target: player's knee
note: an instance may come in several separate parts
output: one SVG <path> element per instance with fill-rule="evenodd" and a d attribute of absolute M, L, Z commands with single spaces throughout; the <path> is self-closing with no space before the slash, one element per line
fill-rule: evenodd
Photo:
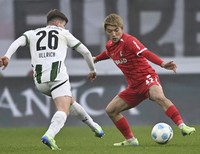
<path fill-rule="evenodd" d="M 150 98 L 152 101 L 159 102 L 163 102 L 167 99 L 166 98 L 164 95 L 154 94 L 156 95 L 151 95 Z"/>
<path fill-rule="evenodd" d="M 107 106 L 105 110 L 107 114 L 111 113 L 113 111 Z"/>
<path fill-rule="evenodd" d="M 116 114 L 116 110 L 114 108 L 107 106 L 105 110 L 108 115 L 111 116 L 115 115 Z"/>

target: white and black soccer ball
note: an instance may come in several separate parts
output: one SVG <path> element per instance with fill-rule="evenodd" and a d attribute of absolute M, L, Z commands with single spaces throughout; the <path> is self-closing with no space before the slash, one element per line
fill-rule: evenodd
<path fill-rule="evenodd" d="M 151 136 L 154 141 L 159 144 L 165 144 L 169 142 L 173 137 L 173 131 L 170 125 L 169 125 L 165 123 L 157 123 L 152 129 Z"/>

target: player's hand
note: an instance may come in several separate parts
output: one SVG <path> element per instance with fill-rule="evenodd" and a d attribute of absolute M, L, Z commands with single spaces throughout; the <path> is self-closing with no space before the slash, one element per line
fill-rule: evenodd
<path fill-rule="evenodd" d="M 9 58 L 8 58 L 5 56 L 1 57 L 0 58 L 0 67 L 4 67 L 1 69 L 4 70 L 7 66 L 9 62 Z"/>
<path fill-rule="evenodd" d="M 162 67 L 168 70 L 173 70 L 175 74 L 176 72 L 177 67 L 176 64 L 172 61 L 165 63 L 164 61 L 161 65 L 161 67 Z"/>
<path fill-rule="evenodd" d="M 88 79 L 91 81 L 94 81 L 96 79 L 97 75 L 95 71 L 91 71 L 88 75 Z"/>

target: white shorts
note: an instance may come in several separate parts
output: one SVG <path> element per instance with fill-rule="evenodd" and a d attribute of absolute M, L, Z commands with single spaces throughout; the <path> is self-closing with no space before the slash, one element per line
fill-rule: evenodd
<path fill-rule="evenodd" d="M 42 93 L 53 98 L 54 100 L 57 97 L 64 96 L 68 96 L 72 97 L 71 88 L 71 86 L 69 80 L 66 80 L 62 81 L 58 81 L 43 83 L 38 84 L 36 81 L 35 84 L 38 90 Z"/>

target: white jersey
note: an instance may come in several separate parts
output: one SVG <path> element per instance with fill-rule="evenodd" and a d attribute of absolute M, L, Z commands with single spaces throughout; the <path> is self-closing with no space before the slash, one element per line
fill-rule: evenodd
<path fill-rule="evenodd" d="M 24 35 L 30 48 L 31 58 L 31 63 L 33 68 L 34 74 L 34 78 L 38 83 L 42 83 L 52 81 L 64 80 L 69 78 L 68 76 L 66 67 L 64 63 L 66 56 L 68 47 L 73 47 L 80 43 L 80 41 L 73 36 L 68 30 L 55 26 L 46 26 L 48 27 L 39 28 L 35 30 L 30 30 L 25 32 Z"/>

